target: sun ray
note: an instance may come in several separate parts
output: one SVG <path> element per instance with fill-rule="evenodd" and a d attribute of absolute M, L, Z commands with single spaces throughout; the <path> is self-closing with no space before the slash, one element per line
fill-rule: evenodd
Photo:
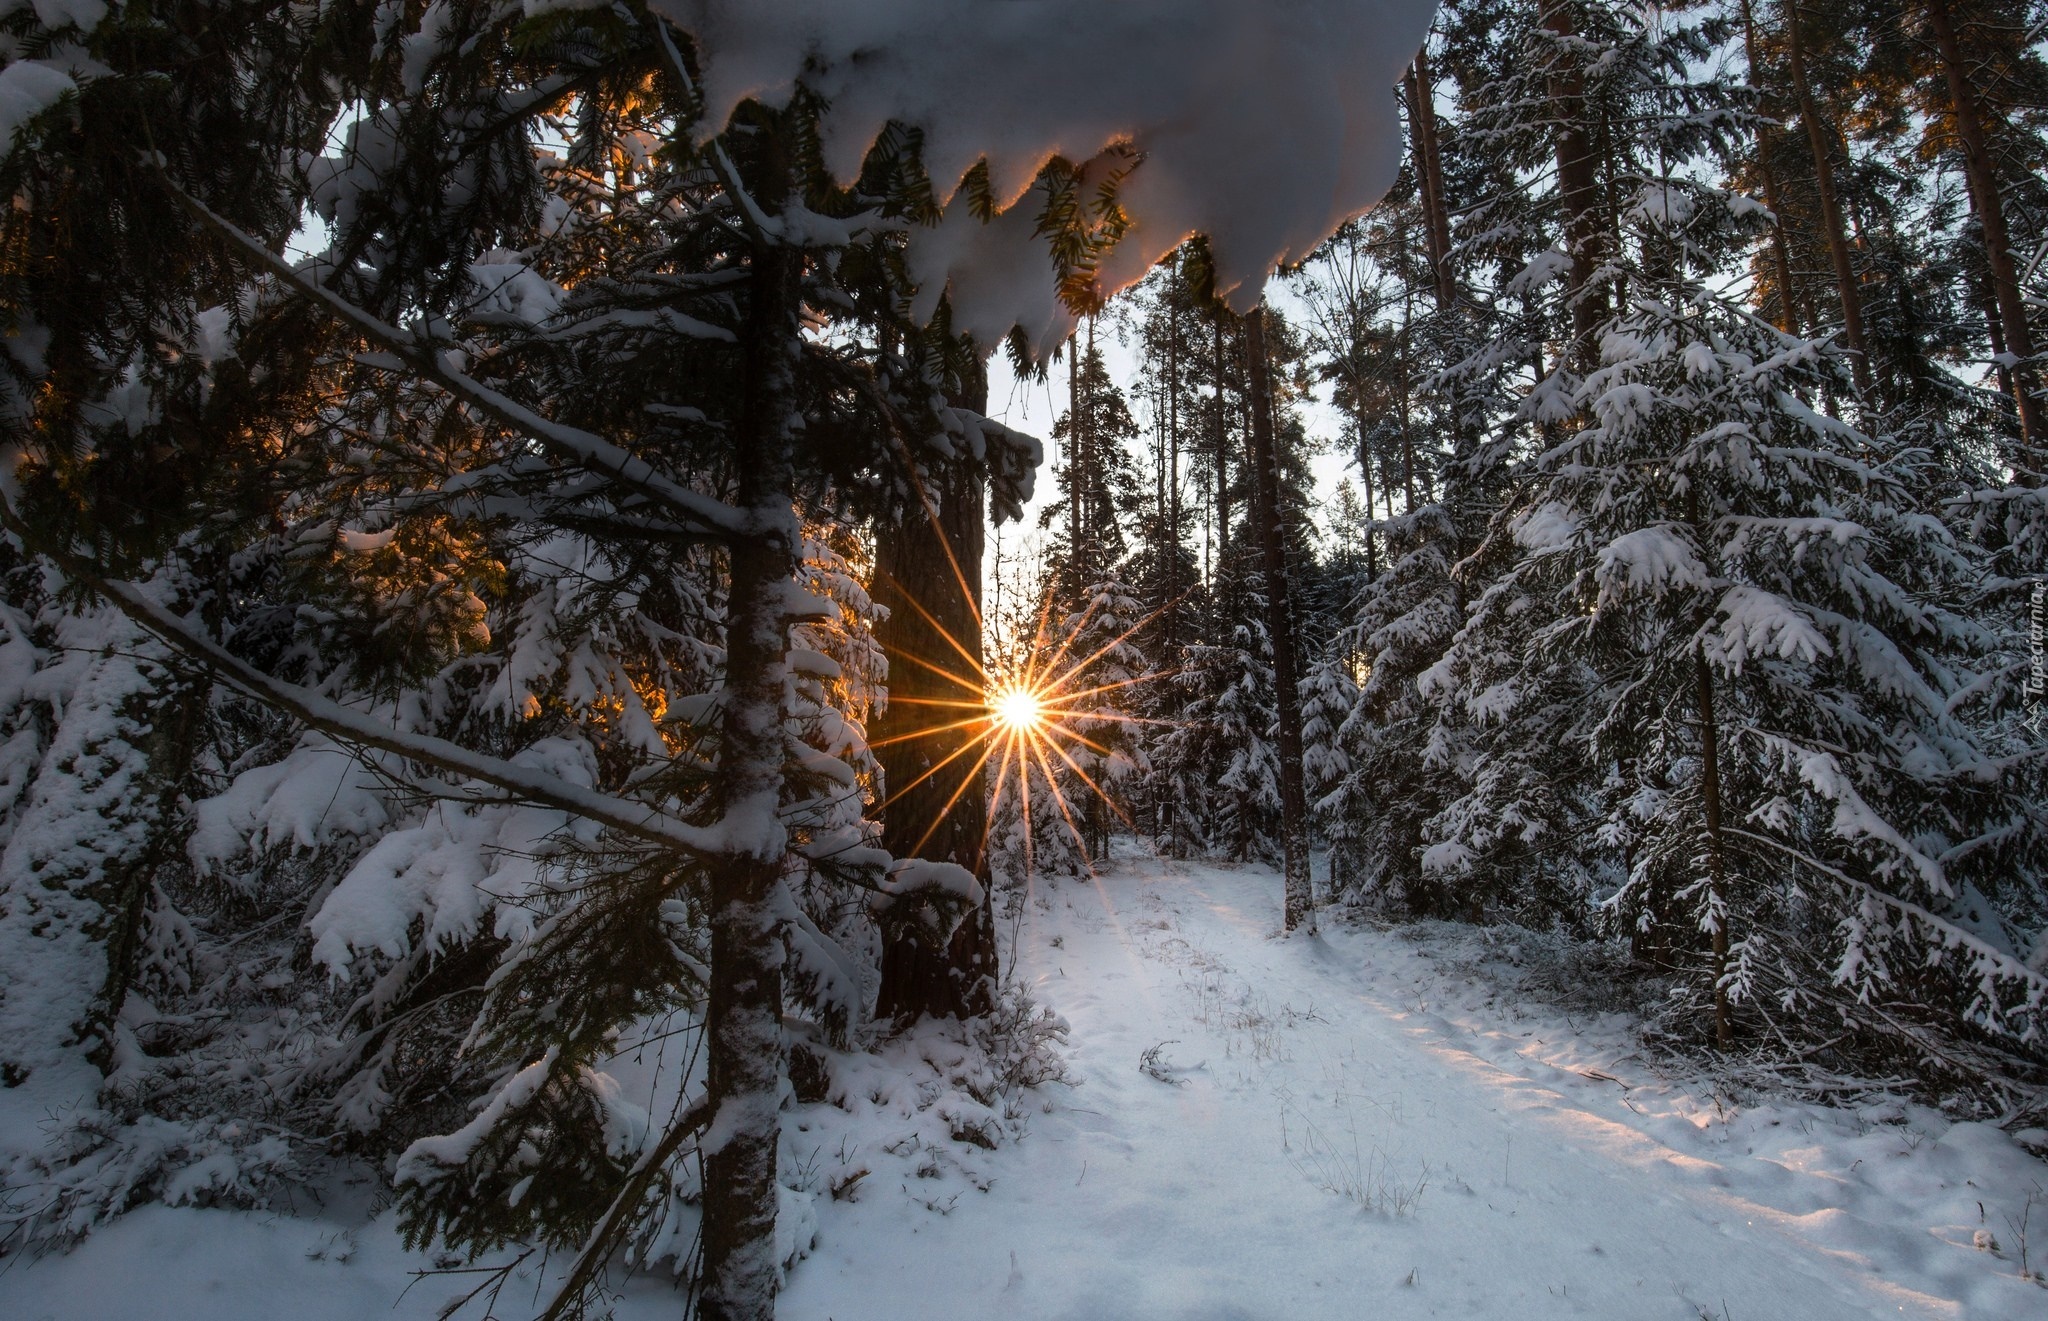
<path fill-rule="evenodd" d="M 965 700 L 890 696 L 889 701 L 892 706 L 933 706 L 986 712 L 988 704 L 985 698 L 977 700 Z"/>
<path fill-rule="evenodd" d="M 909 851 L 912 856 L 922 856 L 922 850 L 939 828 L 967 788 L 979 775 L 996 748 L 991 741 L 976 762 L 963 776 L 960 784 L 935 816 L 923 834 Z"/>
<path fill-rule="evenodd" d="M 1062 759 L 1103 801 L 1112 811 L 1135 830 L 1135 824 L 1129 816 L 1115 801 L 1066 751 L 1055 744 L 1048 743 L 1048 747 Z"/>
<path fill-rule="evenodd" d="M 979 715 L 944 724 L 922 728 L 878 740 L 871 740 L 868 745 L 872 749 L 912 740 L 931 737 L 938 734 L 981 725 L 987 722 L 986 715 Z"/>
<path fill-rule="evenodd" d="M 1113 751 L 1072 730 L 1062 729 L 1056 732 L 1057 736 L 1067 738 L 1105 757 L 1115 756 Z M 1048 738 L 1047 746 L 1055 751 L 1060 751 L 1058 746 Z"/>
<path fill-rule="evenodd" d="M 983 735 L 966 742 L 944 759 L 927 769 L 913 781 L 896 790 L 878 807 L 877 812 L 882 811 L 941 770 L 947 765 L 973 750 L 973 748 L 987 736 Z"/>
<path fill-rule="evenodd" d="M 1012 749 L 1006 745 L 1002 749 L 1002 756 L 997 769 L 996 782 L 988 798 L 988 809 L 984 814 L 982 834 L 976 862 L 987 855 L 989 840 L 993 832 L 1002 798 L 1004 787 L 1012 762 Z"/>
<path fill-rule="evenodd" d="M 1058 790 L 1056 777 L 1045 757 L 1043 746 L 1035 741 L 1030 749 L 1039 762 L 1060 812 L 1070 832 L 1077 844 L 1083 845 L 1082 852 L 1083 859 L 1091 875 L 1093 874 L 1093 859 L 1087 856 L 1085 845 L 1085 836 L 1076 822 L 1065 795 Z"/>
<path fill-rule="evenodd" d="M 1177 725 L 1177 721 L 1102 709 L 1108 696 L 1181 673 L 1179 668 L 1097 682 L 1083 674 L 1177 604 L 1169 602 L 1095 647 L 1082 644 L 1112 602 L 1101 595 L 1054 623 L 1055 597 L 1042 595 L 1003 662 L 984 661 L 974 641 L 951 634 L 929 609 L 893 580 L 904 603 L 940 636 L 935 657 L 892 649 L 890 660 L 943 681 L 939 696 L 902 696 L 894 702 L 917 727 L 871 743 L 876 749 L 930 737 L 944 756 L 902 787 L 891 785 L 878 814 L 938 776 L 958 774 L 957 781 L 910 851 L 920 854 L 968 793 L 984 793 L 988 809 L 977 845 L 979 859 L 986 859 L 993 842 L 1021 821 L 1022 831 L 1009 845 L 1021 845 L 1027 892 L 1035 869 L 1039 829 L 1067 829 L 1090 876 L 1096 874 L 1088 840 L 1101 818 L 1084 809 L 1086 796 L 1097 798 L 1126 828 L 1137 828 L 1131 811 L 1118 801 L 1105 767 L 1117 756 L 1115 727 Z M 973 601 L 957 563 L 952 564 L 957 586 Z M 1040 822 L 1049 795 L 1058 818 Z M 937 513 L 920 488 L 928 517 Z"/>
<path fill-rule="evenodd" d="M 1182 668 L 1170 671 L 1156 671 L 1105 684 L 1061 694 L 1058 701 L 1068 703 L 1087 697 L 1128 687 L 1174 677 L 1185 672 Z"/>
<path fill-rule="evenodd" d="M 902 584 L 892 577 L 891 581 L 895 583 L 902 598 L 914 610 L 974 669 L 985 671 L 982 660 L 968 650 L 964 643 L 953 637 L 927 609 L 904 589 Z M 943 546 L 946 539 L 942 536 L 938 538 Z M 967 598 L 972 609 L 972 595 Z"/>
<path fill-rule="evenodd" d="M 1093 617 L 1100 603 L 1100 597 L 1091 600 L 1076 619 L 1064 629 L 1064 633 L 1040 674 L 1048 673 L 1062 662 Z M 1052 680 L 1039 679 L 1035 686 L 1047 690 L 1056 690 L 1063 686 L 1064 682 L 1088 662 L 1084 661 Z"/>
<path fill-rule="evenodd" d="M 1156 613 L 1152 616 L 1148 616 L 1105 643 L 1085 658 L 1075 663 L 1048 686 L 1054 688 L 1061 688 L 1077 674 L 1121 644 L 1127 641 L 1156 617 Z M 1084 613 L 1082 621 L 1076 625 L 1070 636 L 1077 636 L 1084 625 L 1087 617 Z"/>
<path fill-rule="evenodd" d="M 912 484 L 958 587 L 972 617 L 978 635 L 985 627 L 977 591 L 970 585 L 942 524 L 937 504 L 928 491 L 916 463 L 906 463 Z"/>
<path fill-rule="evenodd" d="M 918 666 L 955 684 L 967 692 L 977 694 L 985 692 L 986 684 L 961 677 L 947 669 L 906 650 L 897 650 L 891 655 L 910 661 Z"/>

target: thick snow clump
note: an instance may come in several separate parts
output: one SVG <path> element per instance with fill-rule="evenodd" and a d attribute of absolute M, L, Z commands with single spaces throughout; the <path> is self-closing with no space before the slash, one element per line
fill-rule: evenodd
<path fill-rule="evenodd" d="M 1239 311 L 1255 306 L 1274 266 L 1303 257 L 1343 221 L 1372 207 L 1394 181 L 1403 146 L 1393 87 L 1423 42 L 1435 0 L 866 0 L 655 0 L 655 8 L 694 36 L 704 57 L 705 132 L 716 132 L 744 100 L 781 103 L 799 82 L 830 104 L 823 135 L 827 166 L 844 182 L 856 176 L 864 153 L 890 120 L 922 129 L 926 167 L 948 208 L 940 224 L 913 237 L 911 258 L 926 313 L 950 286 L 954 325 L 989 346 L 1020 325 L 1038 350 L 1050 348 L 1072 322 L 1058 301 L 1027 189 L 1048 159 L 1097 162 L 1111 149 L 1128 148 L 1142 158 L 1121 191 L 1134 224 L 1102 266 L 1102 294 L 1125 288 L 1191 234 L 1207 235 L 1215 254 L 1219 287 Z M 963 175 L 984 159 L 1002 215 L 985 225 L 955 191 Z"/>

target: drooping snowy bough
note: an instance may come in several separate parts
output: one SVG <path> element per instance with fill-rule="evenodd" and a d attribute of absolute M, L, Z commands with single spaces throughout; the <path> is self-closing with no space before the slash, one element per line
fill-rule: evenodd
<path fill-rule="evenodd" d="M 1107 5 L 1087 0 L 887 0 L 859 5 L 817 0 L 653 0 L 653 7 L 693 34 L 704 57 L 702 133 L 717 132 L 745 100 L 781 105 L 799 90 L 827 105 L 820 127 L 822 163 L 841 183 L 854 180 L 876 139 L 891 125 L 912 127 L 943 218 L 910 236 L 908 267 L 918 286 L 916 309 L 927 315 L 946 297 L 954 327 L 990 346 L 1020 327 L 1035 350 L 1049 351 L 1073 322 L 1048 272 L 1040 223 L 1054 159 L 1081 171 L 1088 187 L 1110 186 L 1128 224 L 1091 271 L 1099 298 L 1131 285 L 1190 236 L 1205 236 L 1215 260 L 1217 288 L 1240 313 L 1254 307 L 1276 265 L 1304 259 L 1344 221 L 1371 208 L 1394 182 L 1403 146 L 1394 87 L 1420 47 L 1436 7 L 1432 0 L 1127 0 Z"/>

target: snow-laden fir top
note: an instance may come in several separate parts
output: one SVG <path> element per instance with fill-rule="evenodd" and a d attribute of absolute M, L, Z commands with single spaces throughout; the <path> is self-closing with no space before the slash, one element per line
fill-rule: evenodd
<path fill-rule="evenodd" d="M 1343 221 L 1372 207 L 1394 181 L 1403 146 L 1393 86 L 1424 41 L 1435 0 L 775 0 L 656 0 L 653 6 L 695 37 L 703 57 L 706 132 L 716 132 L 745 99 L 781 104 L 799 81 L 830 103 L 823 130 L 826 165 L 843 183 L 852 181 L 869 146 L 892 119 L 923 130 L 925 167 L 948 206 L 942 223 L 913 236 L 911 257 L 922 314 L 951 286 L 954 324 L 988 346 L 1019 325 L 1042 351 L 1072 324 L 1055 295 L 1053 276 L 1025 193 L 1040 168 L 1055 155 L 1080 164 L 1122 144 L 1143 156 L 1120 195 L 1135 224 L 1102 266 L 1102 294 L 1128 286 L 1191 234 L 1207 235 L 1215 255 L 1219 288 L 1241 312 L 1255 305 L 1275 264 L 1303 258 Z M 1003 215 L 984 225 L 955 192 L 962 177 L 983 159 Z"/>

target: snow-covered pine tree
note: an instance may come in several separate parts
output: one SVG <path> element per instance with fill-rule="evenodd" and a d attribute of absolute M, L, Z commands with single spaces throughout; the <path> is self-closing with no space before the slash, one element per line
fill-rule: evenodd
<path fill-rule="evenodd" d="M 1348 661 L 1358 686 L 1358 697 L 1334 737 L 1348 764 L 1345 773 L 1324 792 L 1321 807 L 1327 833 L 1353 840 L 1358 867 L 1346 875 L 1343 897 L 1354 902 L 1393 903 L 1410 916 L 1452 916 L 1451 893 L 1423 862 L 1423 825 L 1454 796 L 1462 763 L 1458 741 L 1435 717 L 1435 710 L 1417 684 L 1450 643 L 1463 617 L 1453 569 L 1457 561 L 1458 535 L 1451 509 L 1459 487 L 1453 484 L 1444 504 L 1432 504 L 1388 522 L 1387 529 L 1394 553 L 1383 574 L 1361 590 L 1332 654 Z"/>
<path fill-rule="evenodd" d="M 1237 624 L 1230 645 L 1207 643 L 1190 647 L 1174 684 L 1183 697 L 1179 722 L 1165 733 L 1152 759 L 1177 775 L 1173 787 L 1188 798 L 1202 827 L 1204 847 L 1234 860 L 1279 858 L 1280 796 L 1278 753 L 1272 734 L 1274 704 L 1272 666 L 1262 626 L 1254 619 Z"/>
<path fill-rule="evenodd" d="M 1041 524 L 1055 533 L 1047 551 L 1062 628 L 1067 613 L 1084 605 L 1091 585 L 1108 580 L 1123 563 L 1130 549 L 1124 521 L 1138 510 L 1141 488 L 1129 446 L 1139 433 L 1123 390 L 1110 377 L 1102 352 L 1094 346 L 1092 324 L 1086 349 L 1071 343 L 1068 351 L 1076 357 L 1070 383 L 1070 407 L 1054 423 L 1053 435 L 1067 461 L 1055 468 L 1057 502 L 1049 502 L 1041 514 Z"/>
<path fill-rule="evenodd" d="M 1081 609 L 1061 623 L 1061 645 L 1064 654 L 1055 671 L 1066 678 L 1058 685 L 1062 715 L 1053 733 L 1059 759 L 1071 776 L 1066 797 L 1082 828 L 1089 857 L 1103 860 L 1118 822 L 1132 824 L 1133 798 L 1149 770 L 1141 711 L 1155 673 L 1135 640 L 1145 620 L 1144 608 L 1128 586 L 1112 577 L 1085 587 Z"/>
<path fill-rule="evenodd" d="M 1955 711 L 1988 640 L 1984 630 L 1946 607 L 1973 572 L 1971 556 L 1925 513 L 1915 454 L 1884 457 L 1867 437 L 1807 406 L 1833 368 L 1826 351 L 1774 328 L 1715 289 L 1711 277 L 1758 218 L 1754 205 L 1679 172 L 1676 161 L 1716 147 L 1720 119 L 1697 110 L 1681 79 L 1683 42 L 1648 28 L 1607 66 L 1668 69 L 1667 119 L 1622 215 L 1629 299 L 1600 332 L 1601 361 L 1565 399 L 1571 434 L 1535 458 L 1489 535 L 1496 569 L 1432 681 L 1475 729 L 1471 789 L 1431 824 L 1435 850 L 1472 875 L 1508 856 L 1547 885 L 1552 904 L 1597 897 L 1695 975 L 1721 1044 L 1735 1039 L 1738 1016 L 1811 1018 L 1832 985 L 1835 1016 L 1863 1031 L 1888 1031 L 1860 1008 L 1881 997 L 1928 1019 L 2032 1048 L 2048 985 L 2023 962 L 2009 926 L 2033 901 L 2013 894 L 2003 907 L 1978 882 L 1983 849 L 2038 849 L 2031 814 Z M 1916 1050 L 1915 1030 L 1892 1018 L 1895 1049 Z"/>
<path fill-rule="evenodd" d="M 7 510 L 89 546 L 144 581 L 152 598 L 187 610 L 204 601 L 211 566 L 180 547 L 185 503 L 201 492 L 230 519 L 251 492 L 234 474 L 268 442 L 254 423 L 305 386 L 306 326 L 267 326 L 237 359 L 228 348 L 235 281 L 191 243 L 193 222 L 166 198 L 153 159 L 242 226 L 282 242 L 297 219 L 292 197 L 274 185 L 274 164 L 319 141 L 335 107 L 333 88 L 307 86 L 305 98 L 271 104 L 262 89 L 315 64 L 308 21 L 232 2 L 117 9 L 87 5 L 20 8 L 7 15 L 0 69 L 9 108 L 0 184 L 10 203 L 0 225 L 0 418 L 4 418 Z M 245 1195 L 291 1164 L 289 1144 L 253 1125 L 238 1129 L 204 1109 L 188 1123 L 154 1097 L 196 1095 L 225 1074 L 180 1077 L 178 1054 L 199 1028 L 176 1013 L 187 994 L 221 978 L 207 933 L 187 918 L 219 915 L 185 880 L 179 796 L 200 790 L 217 721 L 205 684 L 154 642 L 22 544 L 19 521 L 10 521 L 4 554 L 7 676 L 0 700 L 8 747 L 6 851 L 0 858 L 0 1013 L 10 1028 L 0 1083 L 26 1112 L 63 1115 L 41 1149 L 0 1151 L 5 1247 L 20 1230 L 70 1237 L 203 1162 L 219 1177 L 185 1179 L 186 1196 Z M 185 387 L 175 406 L 166 404 L 165 381 Z"/>
<path fill-rule="evenodd" d="M 1312 664 L 1302 683 L 1304 784 L 1314 824 L 1328 852 L 1328 893 L 1334 897 L 1344 893 L 1365 863 L 1357 842 L 1365 805 L 1351 800 L 1361 787 L 1352 775 L 1352 763 L 1342 734 L 1358 702 L 1358 689 L 1350 668 L 1357 658 L 1342 645 L 1330 647 Z"/>

